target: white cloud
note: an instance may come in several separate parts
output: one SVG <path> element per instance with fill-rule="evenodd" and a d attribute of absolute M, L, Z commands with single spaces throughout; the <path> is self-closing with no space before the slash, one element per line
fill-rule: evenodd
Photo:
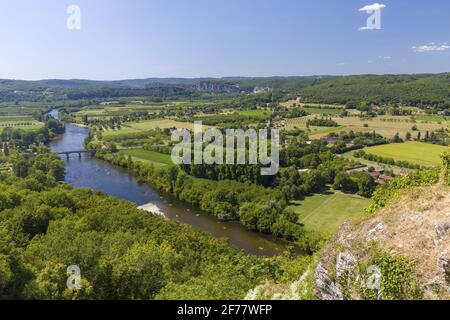
<path fill-rule="evenodd" d="M 359 11 L 372 11 L 381 9 L 386 7 L 386 5 L 377 3 L 373 3 L 375 4 L 367 5 L 359 9 Z"/>
<path fill-rule="evenodd" d="M 379 59 L 387 60 L 391 60 L 393 58 L 390 56 L 379 56 Z"/>
<path fill-rule="evenodd" d="M 372 60 L 368 60 L 369 65 L 370 64 L 374 63 L 374 61 Z"/>
<path fill-rule="evenodd" d="M 431 43 L 426 45 L 414 46 L 411 48 L 416 52 L 422 53 L 427 52 L 433 52 L 437 51 L 440 52 L 445 51 L 450 49 L 450 45 L 446 44 L 448 43 L 437 44 L 433 42 Z"/>
<path fill-rule="evenodd" d="M 344 62 L 340 62 L 336 64 L 339 66 L 343 66 L 347 64 Z"/>

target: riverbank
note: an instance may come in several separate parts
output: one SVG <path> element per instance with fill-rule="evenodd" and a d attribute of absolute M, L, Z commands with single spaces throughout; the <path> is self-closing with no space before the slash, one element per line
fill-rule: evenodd
<path fill-rule="evenodd" d="M 83 124 L 75 123 L 71 122 L 73 123 L 69 123 L 72 125 L 85 128 L 89 128 L 89 126 Z"/>
<path fill-rule="evenodd" d="M 180 223 L 190 225 L 215 238 L 226 238 L 231 245 L 242 250 L 247 254 L 261 256 L 271 256 L 278 255 L 289 244 L 270 236 L 248 230 L 237 222 L 222 222 L 217 220 L 215 216 L 208 214 L 194 206 L 178 200 L 166 193 L 158 190 L 147 184 L 140 182 L 142 180 L 127 170 L 87 155 L 81 158 L 73 156 L 68 159 L 64 158 L 66 173 L 65 182 L 75 187 L 87 188 L 135 203 L 136 207 L 152 204 L 156 205 L 160 210 L 154 213 L 162 212 L 167 219 L 174 220 Z M 66 133 L 55 138 L 50 145 L 53 152 L 61 152 L 73 150 L 84 150 L 83 142 L 89 134 L 89 128 L 66 124 Z M 155 211 L 152 207 L 150 211 Z"/>
<path fill-rule="evenodd" d="M 162 211 L 160 207 L 153 203 L 149 203 L 144 205 L 138 206 L 138 209 L 149 212 L 149 213 L 166 218 L 166 216 L 164 212 Z"/>
<path fill-rule="evenodd" d="M 97 151 L 96 157 L 121 168 L 144 183 L 148 183 L 153 188 L 169 194 L 180 202 L 186 203 L 202 211 L 202 215 L 207 215 L 217 223 L 225 221 L 238 225 L 255 235 L 267 237 L 278 243 L 284 243 L 283 247 L 290 246 L 294 247 L 300 252 L 311 254 L 317 251 L 326 239 L 323 234 L 317 231 L 308 229 L 298 223 L 297 215 L 293 215 L 286 207 L 286 201 L 280 190 L 249 183 L 243 183 L 231 180 L 221 180 L 217 181 L 198 178 L 189 175 L 181 169 L 175 166 L 169 167 L 156 167 L 152 164 L 132 159 L 119 152 L 113 153 L 105 151 Z"/>

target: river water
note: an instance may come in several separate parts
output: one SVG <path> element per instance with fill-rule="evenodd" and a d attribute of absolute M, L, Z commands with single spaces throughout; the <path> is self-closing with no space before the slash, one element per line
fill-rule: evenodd
<path fill-rule="evenodd" d="M 285 246 L 284 242 L 269 236 L 247 230 L 237 222 L 220 222 L 215 217 L 170 196 L 157 191 L 147 184 L 139 183 L 136 178 L 126 171 L 84 154 L 80 159 L 78 154 L 72 154 L 68 160 L 65 155 L 61 158 L 65 161 L 66 169 L 66 182 L 74 186 L 88 188 L 132 202 L 139 206 L 149 204 L 158 208 L 167 218 L 191 225 L 217 238 L 227 238 L 231 244 L 249 254 L 264 256 L 272 256 L 281 252 Z M 53 152 L 84 150 L 83 141 L 88 135 L 90 129 L 72 124 L 66 124 L 66 133 L 53 141 L 50 146 Z M 57 112 L 53 110 L 50 114 L 57 117 Z"/>

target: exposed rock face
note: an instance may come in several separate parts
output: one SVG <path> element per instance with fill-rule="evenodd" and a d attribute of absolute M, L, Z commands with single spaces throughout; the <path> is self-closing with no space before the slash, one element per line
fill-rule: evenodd
<path fill-rule="evenodd" d="M 200 91 L 210 92 L 219 93 L 237 93 L 241 90 L 236 86 L 220 83 L 204 81 L 198 84 L 197 83 L 196 89 Z"/>
<path fill-rule="evenodd" d="M 439 241 L 444 240 L 448 237 L 449 233 L 450 226 L 450 222 L 438 222 L 435 227 L 437 239 Z"/>
<path fill-rule="evenodd" d="M 351 273 L 356 266 L 357 265 L 357 261 L 355 257 L 348 251 L 344 252 L 342 252 L 338 254 L 336 265 L 336 274 L 338 278 L 343 276 L 347 273 Z"/>
<path fill-rule="evenodd" d="M 397 257 L 410 262 L 413 266 L 409 279 L 403 282 L 400 276 L 397 282 L 405 288 L 418 288 L 407 292 L 402 290 L 397 293 L 393 293 L 405 299 L 415 299 L 417 294 L 424 299 L 450 299 L 450 191 L 448 187 L 441 185 L 432 187 L 416 188 L 408 190 L 405 194 L 390 205 L 382 209 L 375 215 L 363 221 L 357 222 L 349 222 L 342 225 L 339 233 L 328 245 L 321 256 L 318 266 L 315 272 L 314 287 L 314 293 L 317 298 L 329 300 L 370 298 L 383 299 L 385 293 L 382 287 L 378 289 L 379 295 L 374 295 L 371 288 L 363 289 L 362 286 L 368 279 L 370 264 L 377 266 L 373 259 L 377 254 L 384 253 L 392 257 Z M 389 272 L 389 268 L 381 269 L 380 278 L 383 279 L 383 272 Z"/>
<path fill-rule="evenodd" d="M 371 236 L 383 230 L 384 229 L 384 225 L 381 223 L 377 223 L 379 224 L 376 224 L 373 228 L 368 231 L 368 238 L 369 238 L 373 237 Z"/>
<path fill-rule="evenodd" d="M 438 257 L 438 262 L 437 262 L 439 270 L 443 273 L 447 281 L 450 281 L 450 255 L 449 255 L 445 253 L 441 253 Z"/>
<path fill-rule="evenodd" d="M 320 264 L 316 267 L 315 275 L 315 279 L 314 294 L 318 299 L 325 300 L 343 300 L 343 295 L 337 283 L 331 280 L 326 269 Z"/>

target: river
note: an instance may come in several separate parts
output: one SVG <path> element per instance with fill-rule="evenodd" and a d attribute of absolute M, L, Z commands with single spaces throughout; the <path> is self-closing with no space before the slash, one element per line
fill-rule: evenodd
<path fill-rule="evenodd" d="M 66 176 L 65 181 L 73 186 L 87 188 L 136 203 L 137 206 L 148 205 L 158 208 L 168 219 L 172 219 L 182 223 L 191 225 L 217 238 L 227 238 L 229 243 L 249 254 L 263 256 L 272 256 L 281 252 L 285 246 L 285 242 L 279 240 L 273 237 L 249 231 L 237 222 L 220 222 L 215 217 L 176 199 L 169 195 L 164 194 L 154 189 L 149 185 L 141 183 L 127 171 L 85 154 L 80 159 L 78 154 L 72 154 L 68 160 L 63 156 L 66 168 Z M 72 124 L 66 124 L 66 133 L 54 140 L 50 146 L 53 152 L 84 150 L 83 141 L 88 135 L 90 129 Z M 49 113 L 57 118 L 57 110 Z"/>

